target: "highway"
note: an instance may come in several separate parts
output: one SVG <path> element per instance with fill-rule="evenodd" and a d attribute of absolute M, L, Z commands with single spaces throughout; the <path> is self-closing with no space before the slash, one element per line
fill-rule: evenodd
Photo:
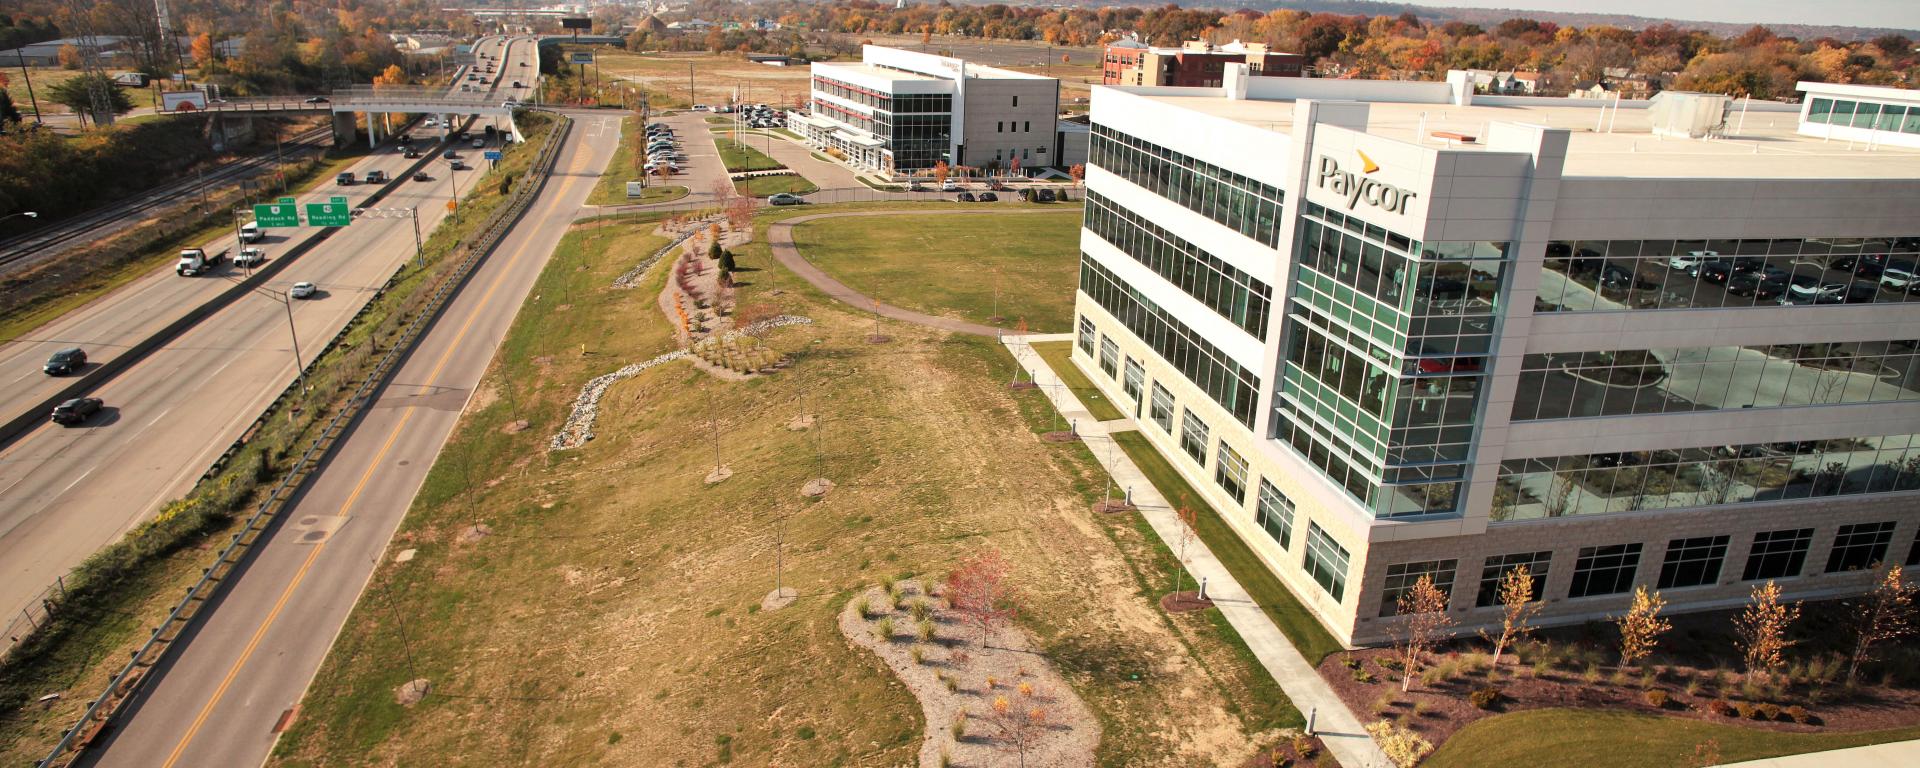
<path fill-rule="evenodd" d="M 295 376 L 287 304 L 258 292 L 219 311 L 90 394 L 104 399 L 107 411 L 80 428 L 43 424 L 0 448 L 0 610 L 14 616 L 56 578 L 157 511 L 166 500 L 180 496 Z M 40 373 L 40 364 L 52 350 L 71 345 L 83 346 L 97 365 L 231 285 L 231 266 L 208 277 L 178 277 L 169 266 L 0 349 L 0 406 L 9 415 L 56 392 L 65 381 Z M 289 266 L 269 287 L 282 291 L 298 280 L 317 283 L 321 291 L 314 299 L 290 302 L 302 353 L 311 355 L 344 326 L 363 304 L 414 251 L 413 224 L 405 218 L 358 219 Z M 469 191 L 482 170 L 458 172 L 449 183 L 446 163 L 436 160 L 429 167 L 433 182 L 402 181 L 379 207 L 418 207 L 422 233 L 430 232 L 445 215 L 452 184 Z M 354 166 L 356 175 L 379 168 L 394 176 L 414 161 L 387 147 Z M 264 245 L 269 260 L 314 229 L 272 230 Z M 513 41 L 505 57 L 530 62 L 525 69 L 508 62 L 503 71 L 536 72 L 532 42 Z M 374 188 L 323 186 L 302 201 L 343 194 L 358 204 Z M 510 43 L 493 37 L 478 44 L 479 51 L 498 52 Z M 485 164 L 465 148 L 460 157 L 480 169 Z M 230 236 L 211 247 L 235 247 Z"/>
<path fill-rule="evenodd" d="M 131 703 L 109 738 L 87 754 L 82 764 L 105 766 L 252 766 L 264 762 L 277 738 L 276 728 L 305 692 L 545 263 L 617 147 L 619 114 L 582 113 L 542 194 L 459 294 L 301 494 L 282 513 L 282 523 L 177 655 L 155 669 L 161 678 Z"/>

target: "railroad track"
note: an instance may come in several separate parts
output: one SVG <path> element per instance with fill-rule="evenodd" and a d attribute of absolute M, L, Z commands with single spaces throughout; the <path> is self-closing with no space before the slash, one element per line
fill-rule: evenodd
<path fill-rule="evenodd" d="M 134 200 L 103 206 L 35 231 L 0 241 L 0 269 L 33 256 L 52 256 L 78 241 L 94 239 L 111 230 L 106 225 L 128 220 L 138 220 L 143 214 L 219 188 L 235 179 L 273 165 L 282 157 L 324 147 L 331 130 L 324 126 L 300 134 L 283 143 L 279 150 L 248 157 L 229 163 L 200 176 L 150 190 Z"/>

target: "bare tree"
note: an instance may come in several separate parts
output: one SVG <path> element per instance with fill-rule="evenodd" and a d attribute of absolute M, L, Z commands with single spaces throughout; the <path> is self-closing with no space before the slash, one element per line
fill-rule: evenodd
<path fill-rule="evenodd" d="M 1875 647 L 1914 634 L 1915 628 L 1913 622 L 1916 587 L 1903 582 L 1903 567 L 1896 565 L 1887 570 L 1873 591 L 1855 606 L 1856 640 L 1850 659 L 1849 680 L 1855 680 L 1862 664 L 1875 660 Z"/>
<path fill-rule="evenodd" d="M 1541 499 L 1545 517 L 1556 518 L 1563 516 L 1571 506 L 1574 484 L 1571 478 L 1564 474 L 1556 472 L 1551 474 L 1547 492 Z"/>
<path fill-rule="evenodd" d="M 1493 649 L 1489 675 L 1497 674 L 1500 662 L 1505 650 L 1531 634 L 1534 628 L 1529 621 L 1545 605 L 1534 600 L 1531 570 L 1525 565 L 1520 565 L 1505 572 L 1501 577 L 1496 588 L 1496 596 L 1502 608 L 1502 623 L 1500 635 L 1492 639 Z"/>
<path fill-rule="evenodd" d="M 1015 703 L 1003 695 L 994 699 L 987 714 L 983 719 L 994 729 L 999 748 L 1017 755 L 1018 766 L 1026 767 L 1026 759 L 1037 747 L 1048 731 L 1048 713 L 1035 701 L 1030 689 L 1023 689 L 1021 702 Z"/>
<path fill-rule="evenodd" d="M 1649 655 L 1657 645 L 1660 635 L 1671 629 L 1671 623 L 1659 615 L 1666 603 L 1657 592 L 1649 593 L 1645 585 L 1636 587 L 1628 612 L 1616 620 L 1621 634 L 1620 666 L 1631 667 Z"/>
<path fill-rule="evenodd" d="M 962 620 L 980 629 L 982 647 L 988 643 L 994 630 L 1012 620 L 1017 614 L 1011 587 L 1007 583 L 1008 568 L 1003 557 L 996 550 L 986 550 L 964 560 L 947 578 L 945 592 L 949 603 Z"/>
<path fill-rule="evenodd" d="M 1424 574 L 1410 588 L 1399 597 L 1396 606 L 1398 622 L 1395 628 L 1396 652 L 1402 659 L 1402 692 L 1409 691 L 1421 663 L 1453 621 L 1447 614 L 1448 595 L 1435 585 L 1430 575 Z"/>
<path fill-rule="evenodd" d="M 1784 605 L 1780 600 L 1781 589 L 1770 579 L 1765 584 L 1752 587 L 1750 600 L 1743 612 L 1734 619 L 1737 646 L 1742 650 L 1749 678 L 1764 678 L 1784 663 L 1784 650 L 1795 642 L 1786 638 L 1786 631 L 1801 613 L 1799 604 Z"/>
<path fill-rule="evenodd" d="M 1179 567 L 1176 573 L 1175 593 L 1180 592 L 1183 586 L 1187 568 L 1186 548 L 1195 535 L 1196 514 L 1190 507 L 1183 507 L 1178 511 L 1177 518 L 1180 528 L 1180 538 L 1177 558 Z"/>

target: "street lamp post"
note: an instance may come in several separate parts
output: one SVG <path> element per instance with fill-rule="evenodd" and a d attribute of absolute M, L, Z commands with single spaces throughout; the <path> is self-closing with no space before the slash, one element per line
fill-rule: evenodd
<path fill-rule="evenodd" d="M 37 218 L 39 214 L 34 211 L 25 211 L 0 217 L 0 223 L 18 217 Z"/>

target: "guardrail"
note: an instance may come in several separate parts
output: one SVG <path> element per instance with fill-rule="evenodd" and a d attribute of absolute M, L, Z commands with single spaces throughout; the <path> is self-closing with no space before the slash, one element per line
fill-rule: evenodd
<path fill-rule="evenodd" d="M 212 599 L 295 493 L 299 491 L 328 453 L 335 447 L 442 310 L 525 211 L 548 178 L 572 121 L 560 114 L 559 121 L 512 192 L 512 199 L 483 223 L 465 258 L 434 289 L 422 311 L 403 329 L 395 341 L 280 482 L 271 491 L 162 624 L 134 654 L 131 661 L 110 680 L 106 690 L 91 701 L 78 723 L 66 730 L 46 758 L 35 764 L 41 768 L 70 765 L 149 678 L 145 672 L 157 665 L 198 616 L 199 608 Z M 329 350 L 346 335 L 345 329 L 328 344 Z M 313 360 L 323 359 L 325 350 Z M 391 279 L 382 293 L 394 284 Z"/>

